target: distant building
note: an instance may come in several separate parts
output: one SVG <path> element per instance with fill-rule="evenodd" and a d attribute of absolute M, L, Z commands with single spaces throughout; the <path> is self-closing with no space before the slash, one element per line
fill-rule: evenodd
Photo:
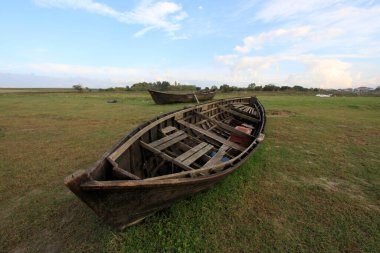
<path fill-rule="evenodd" d="M 316 94 L 317 97 L 329 97 L 333 96 L 333 94 Z"/>
<path fill-rule="evenodd" d="M 368 93 L 373 91 L 375 89 L 368 87 L 357 87 L 359 88 L 355 88 L 354 91 L 354 92 L 359 93 Z"/>
<path fill-rule="evenodd" d="M 347 88 L 343 89 L 338 89 L 339 92 L 353 92 L 353 89 L 351 88 Z"/>

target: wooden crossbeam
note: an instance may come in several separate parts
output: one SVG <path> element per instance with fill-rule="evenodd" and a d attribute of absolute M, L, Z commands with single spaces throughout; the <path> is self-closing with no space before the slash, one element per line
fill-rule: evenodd
<path fill-rule="evenodd" d="M 162 144 L 155 147 L 156 149 L 160 150 L 160 151 L 165 149 L 179 142 L 188 137 L 187 134 L 184 133 L 184 134 L 178 136 L 173 138 L 166 142 Z"/>
<path fill-rule="evenodd" d="M 107 160 L 112 164 L 113 168 L 113 173 L 118 177 L 120 177 L 124 179 L 131 179 L 140 180 L 141 178 L 119 167 L 117 163 L 116 162 L 109 158 Z"/>
<path fill-rule="evenodd" d="M 230 147 L 240 151 L 244 151 L 245 149 L 245 148 L 235 143 L 229 141 L 213 133 L 206 130 L 195 125 L 182 120 L 177 120 L 178 123 L 199 133 L 215 140 Z"/>
<path fill-rule="evenodd" d="M 183 134 L 184 134 L 184 132 L 180 130 L 181 131 L 178 131 L 174 133 L 157 140 L 150 143 L 148 144 L 153 147 L 157 147 L 165 143 L 170 140 Z"/>
<path fill-rule="evenodd" d="M 197 112 L 194 112 L 197 114 L 207 119 L 211 122 L 226 130 L 227 130 L 236 134 L 239 135 L 250 138 L 250 139 L 254 139 L 255 137 L 251 135 L 244 132 L 238 130 L 233 127 L 224 123 L 213 119 L 207 116 Z"/>
<path fill-rule="evenodd" d="M 179 161 L 180 162 L 181 162 L 186 159 L 190 156 L 192 155 L 207 145 L 207 143 L 203 142 L 201 143 L 196 146 L 191 148 L 184 153 L 175 158 L 175 160 Z"/>
<path fill-rule="evenodd" d="M 165 135 L 173 131 L 177 130 L 177 128 L 172 126 L 168 126 L 166 127 L 161 129 L 161 132 Z"/>
<path fill-rule="evenodd" d="M 182 163 L 182 164 L 189 165 L 205 154 L 213 148 L 213 146 L 204 142 L 203 142 L 190 149 L 176 158 L 175 160 Z"/>
<path fill-rule="evenodd" d="M 175 117 L 176 114 L 169 114 L 151 123 L 132 136 L 127 140 L 111 153 L 108 157 L 114 161 L 116 161 L 118 157 L 120 157 L 134 142 L 140 140 L 138 139 L 142 137 L 142 135 L 154 127 L 165 121 Z M 182 111 L 181 114 L 189 111 L 193 109 L 189 108 Z"/>
<path fill-rule="evenodd" d="M 230 109 L 223 106 L 219 106 L 218 104 L 218 108 L 219 108 L 224 111 L 241 118 L 248 120 L 252 122 L 258 123 L 259 121 L 258 119 L 254 118 L 238 112 Z"/>
<path fill-rule="evenodd" d="M 203 155 L 207 153 L 212 149 L 213 149 L 213 145 L 207 144 L 206 146 L 201 149 L 197 152 L 192 155 L 182 162 L 185 165 L 189 165 L 191 164 Z"/>
<path fill-rule="evenodd" d="M 217 153 L 203 166 L 206 167 L 210 167 L 220 162 L 224 155 L 228 149 L 229 147 L 226 145 L 222 145 L 219 149 Z"/>
<path fill-rule="evenodd" d="M 196 125 L 200 125 L 206 122 L 208 120 L 202 120 L 198 122 L 197 121 Z"/>
<path fill-rule="evenodd" d="M 172 157 L 157 149 L 153 147 L 149 144 L 145 143 L 145 142 L 140 140 L 140 145 L 144 148 L 150 151 L 155 154 L 160 156 L 167 161 L 171 162 L 185 170 L 193 170 L 192 168 L 188 166 L 183 164 L 183 163 L 176 161 L 175 158 Z"/>

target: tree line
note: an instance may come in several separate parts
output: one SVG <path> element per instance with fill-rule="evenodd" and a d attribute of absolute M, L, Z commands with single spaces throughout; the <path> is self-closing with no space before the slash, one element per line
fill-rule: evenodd
<path fill-rule="evenodd" d="M 100 91 L 146 91 L 150 89 L 152 90 L 169 91 L 194 91 L 201 90 L 201 88 L 194 85 L 187 84 L 183 84 L 176 82 L 173 84 L 167 81 L 159 81 L 155 82 L 139 82 L 134 84 L 130 86 L 122 87 L 112 87 L 104 89 L 97 89 Z M 204 90 L 217 90 L 225 93 L 237 91 L 319 91 L 319 88 L 305 88 L 299 85 L 292 86 L 278 86 L 274 84 L 261 85 L 257 85 L 254 83 L 250 83 L 247 87 L 243 87 L 231 86 L 227 84 L 223 84 L 218 87 L 214 85 L 210 87 L 205 87 Z M 79 84 L 76 85 L 73 85 L 73 89 L 74 89 L 80 92 L 85 91 L 92 91 L 86 87 L 85 89 Z"/>
<path fill-rule="evenodd" d="M 127 86 L 126 87 L 127 90 L 138 91 L 145 91 L 151 89 L 151 90 L 170 91 L 193 91 L 200 90 L 201 88 L 194 85 L 182 84 L 178 82 L 174 82 L 174 84 L 170 84 L 170 82 L 166 81 L 158 81 L 156 82 L 141 82 L 133 84 L 131 87 Z"/>
<path fill-rule="evenodd" d="M 223 92 L 244 91 L 317 91 L 320 89 L 316 88 L 305 88 L 301 86 L 297 85 L 293 86 L 294 87 L 288 86 L 278 86 L 274 84 L 268 84 L 263 86 L 261 85 L 257 85 L 254 83 L 252 83 L 245 87 L 229 86 L 228 84 L 224 84 L 219 87 L 219 91 Z"/>

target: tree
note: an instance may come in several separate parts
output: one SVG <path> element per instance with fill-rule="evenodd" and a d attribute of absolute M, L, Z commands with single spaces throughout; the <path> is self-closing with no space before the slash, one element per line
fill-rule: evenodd
<path fill-rule="evenodd" d="M 294 85 L 296 86 L 293 86 L 293 89 L 297 91 L 303 91 L 307 89 L 303 87 L 298 85 Z"/>
<path fill-rule="evenodd" d="M 83 89 L 82 85 L 78 84 L 74 85 L 73 84 L 72 88 L 80 92 L 84 91 L 83 90 Z"/>
<path fill-rule="evenodd" d="M 292 88 L 288 86 L 281 86 L 280 90 L 282 91 L 289 90 Z"/>
<path fill-rule="evenodd" d="M 256 84 L 254 83 L 252 83 L 248 85 L 248 90 L 254 90 L 256 86 Z"/>
<path fill-rule="evenodd" d="M 273 84 L 267 84 L 269 85 L 265 85 L 263 89 L 263 91 L 276 91 L 280 89 L 279 87 Z"/>
<path fill-rule="evenodd" d="M 230 92 L 231 90 L 230 86 L 228 84 L 224 84 L 220 86 L 219 90 L 226 93 L 226 92 Z"/>

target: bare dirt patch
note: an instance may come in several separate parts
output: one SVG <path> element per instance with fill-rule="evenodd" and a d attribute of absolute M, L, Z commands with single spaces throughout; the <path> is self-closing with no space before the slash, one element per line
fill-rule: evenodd
<path fill-rule="evenodd" d="M 296 114 L 296 113 L 291 111 L 285 110 L 270 110 L 266 111 L 267 118 L 268 117 L 288 117 L 295 116 Z"/>

